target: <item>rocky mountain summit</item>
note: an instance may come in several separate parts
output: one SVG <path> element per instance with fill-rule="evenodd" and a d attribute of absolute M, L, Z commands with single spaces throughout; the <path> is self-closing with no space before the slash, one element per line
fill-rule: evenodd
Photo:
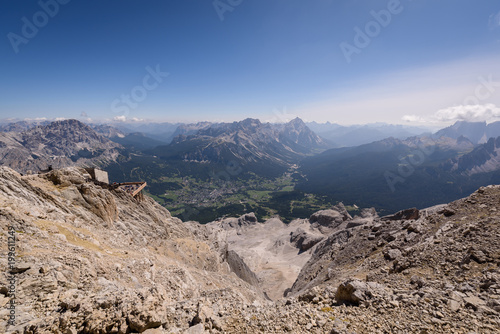
<path fill-rule="evenodd" d="M 139 202 L 124 191 L 93 183 L 84 171 L 75 167 L 52 171 L 46 174 L 22 176 L 7 167 L 0 167 L 0 224 L 2 235 L 0 269 L 0 332 L 22 333 L 384 333 L 497 333 L 500 329 L 500 186 L 483 187 L 470 196 L 452 203 L 422 210 L 410 209 L 380 218 L 373 209 L 364 209 L 354 218 L 340 205 L 286 225 L 276 217 L 262 223 L 252 213 L 203 225 L 194 222 L 182 222 L 148 197 Z M 8 327 L 10 297 L 7 278 L 15 276 L 16 325 Z M 9 227 L 17 232 L 15 265 L 10 269 L 7 258 L 7 239 Z"/>
<path fill-rule="evenodd" d="M 65 120 L 28 128 L 17 132 L 10 128 L 11 132 L 0 132 L 0 160 L 2 164 L 23 173 L 30 171 L 36 172 L 46 169 L 50 164 L 55 168 L 74 165 L 87 166 L 102 165 L 114 160 L 120 155 L 119 150 L 121 146 L 98 134 L 87 125 L 76 120 Z"/>

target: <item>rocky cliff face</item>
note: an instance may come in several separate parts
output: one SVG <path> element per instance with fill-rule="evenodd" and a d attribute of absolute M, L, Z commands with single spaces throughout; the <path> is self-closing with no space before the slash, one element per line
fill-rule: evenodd
<path fill-rule="evenodd" d="M 351 217 L 340 205 L 287 225 L 275 218 L 261 224 L 253 214 L 228 219 L 203 226 L 195 222 L 182 222 L 148 197 L 140 203 L 123 191 L 107 189 L 88 181 L 89 175 L 75 167 L 53 171 L 44 175 L 21 175 L 6 167 L 0 167 L 0 226 L 2 235 L 0 271 L 0 332 L 23 333 L 311 333 L 497 333 L 500 329 L 500 186 L 491 186 L 480 189 L 469 197 L 449 204 L 423 210 L 410 209 L 381 218 L 371 209 L 363 210 L 359 216 Z M 13 276 L 15 280 L 16 325 L 7 327 L 10 300 L 8 279 Z M 10 230 L 16 231 L 15 262 L 11 267 L 8 262 L 7 236 Z M 270 302 L 261 289 L 268 293 L 286 290 L 286 298 L 280 298 L 277 292 Z"/>
<path fill-rule="evenodd" d="M 10 225 L 17 235 L 15 272 L 16 284 L 16 326 L 6 328 L 9 310 L 3 308 L 0 312 L 0 332 L 39 333 L 117 333 L 142 332 L 150 328 L 165 327 L 171 332 L 185 331 L 194 320 L 216 328 L 221 326 L 219 318 L 230 307 L 265 300 L 263 294 L 231 273 L 225 260 L 227 247 L 223 230 L 207 229 L 199 225 L 192 226 L 170 216 L 169 212 L 148 198 L 139 203 L 127 193 L 119 190 L 110 191 L 85 180 L 89 177 L 81 170 L 74 168 L 55 171 L 44 175 L 21 176 L 9 168 L 0 167 L 0 221 L 2 232 L 0 271 L 0 305 L 4 307 L 9 300 L 5 291 L 10 270 L 7 261 L 7 233 Z M 203 311 L 205 307 L 210 307 L 210 317 Z"/>
<path fill-rule="evenodd" d="M 446 128 L 440 130 L 434 134 L 435 138 L 443 137 L 447 137 L 456 139 L 462 136 L 466 137 L 475 144 L 482 144 L 487 142 L 489 138 L 496 137 L 500 136 L 500 122 L 495 122 L 488 124 L 485 122 L 476 122 L 458 121 L 454 124 Z"/>
<path fill-rule="evenodd" d="M 66 120 L 29 128 L 25 131 L 15 132 L 0 132 L 0 164 L 14 169 L 19 172 L 25 173 L 29 171 L 37 172 L 46 169 L 50 164 L 55 168 L 75 165 L 84 166 L 102 165 L 115 160 L 119 155 L 119 150 L 121 146 L 98 134 L 88 126 L 76 120 Z"/>

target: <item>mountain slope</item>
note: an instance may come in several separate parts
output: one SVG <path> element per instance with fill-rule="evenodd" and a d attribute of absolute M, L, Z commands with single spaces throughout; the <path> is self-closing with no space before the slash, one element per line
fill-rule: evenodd
<path fill-rule="evenodd" d="M 488 124 L 485 122 L 474 122 L 458 121 L 454 124 L 446 128 L 440 130 L 434 134 L 435 138 L 443 137 L 447 137 L 456 139 L 462 136 L 466 137 L 470 140 L 475 144 L 482 144 L 487 142 L 489 138 L 496 137 L 500 136 L 500 121 Z"/>
<path fill-rule="evenodd" d="M 444 168 L 448 168 L 452 171 L 464 174 L 469 176 L 477 174 L 483 174 L 493 172 L 500 170 L 500 137 L 495 138 L 490 138 L 487 143 L 478 146 L 471 152 L 456 159 L 452 159 L 449 163 L 444 166 Z"/>
<path fill-rule="evenodd" d="M 10 232 L 17 237 L 15 253 L 16 301 L 16 327 L 10 326 L 8 332 L 59 333 L 73 332 L 84 333 L 137 333 L 162 326 L 177 331 L 186 330 L 197 314 L 197 306 L 208 307 L 213 304 L 213 313 L 209 315 L 218 326 L 219 316 L 234 305 L 250 304 L 254 301 L 265 302 L 264 295 L 232 274 L 225 260 L 227 245 L 223 231 L 215 229 L 208 230 L 202 226 L 184 224 L 147 196 L 140 203 L 123 190 L 108 190 L 85 180 L 90 177 L 84 171 L 73 167 L 40 175 L 22 176 L 6 167 L 0 167 L 0 223 L 2 239 Z M 9 274 L 7 259 L 7 239 L 0 246 L 2 257 L 0 264 L 0 304 L 7 300 L 4 285 Z M 0 332 L 5 333 L 9 313 L 0 312 Z"/>
<path fill-rule="evenodd" d="M 306 159 L 302 162 L 299 171 L 305 176 L 295 188 L 299 190 L 328 196 L 333 201 L 342 201 L 364 207 L 374 207 L 385 212 L 392 212 L 415 206 L 421 208 L 457 199 L 472 191 L 482 185 L 495 183 L 496 175 L 482 174 L 481 178 L 471 179 L 451 171 L 451 167 L 445 164 L 450 159 L 457 158 L 473 150 L 474 145 L 464 137 L 454 139 L 443 137 L 435 140 L 427 137 L 415 137 L 404 140 L 399 140 L 392 138 L 352 148 L 336 149 L 326 151 L 316 156 Z"/>
<path fill-rule="evenodd" d="M 5 125 L 0 125 L 0 132 L 22 132 L 28 130 L 37 126 L 45 126 L 51 123 L 50 121 L 18 121 L 18 122 L 3 124 Z"/>
<path fill-rule="evenodd" d="M 413 209 L 375 220 L 351 230 L 337 231 L 316 246 L 311 258 L 303 268 L 290 292 L 300 299 L 315 303 L 346 305 L 344 312 L 338 310 L 339 306 L 332 306 L 332 314 L 344 317 L 349 324 L 345 327 L 356 333 L 371 333 L 383 323 L 392 325 L 392 329 L 386 332 L 468 333 L 472 331 L 484 333 L 497 333 L 500 329 L 500 296 L 497 291 L 500 286 L 500 270 L 498 264 L 500 260 L 500 217 L 497 209 L 500 204 L 500 186 L 489 186 L 480 189 L 468 197 L 446 205 L 442 205 L 420 211 Z M 350 319 L 361 316 L 364 321 L 354 322 Z"/>
<path fill-rule="evenodd" d="M 259 226 L 251 215 L 203 226 L 194 222 L 183 223 L 149 198 L 139 202 L 125 192 L 93 184 L 83 170 L 74 168 L 53 171 L 47 174 L 22 176 L 7 167 L 0 167 L 0 231 L 3 241 L 0 246 L 0 305 L 10 305 L 13 280 L 15 292 L 15 325 L 8 325 L 10 310 L 5 307 L 0 311 L 0 331 L 7 333 L 136 333 L 155 334 L 178 333 L 374 333 L 498 333 L 500 326 L 500 252 L 499 186 L 483 187 L 469 197 L 453 203 L 420 211 L 411 209 L 380 219 L 373 210 L 363 210 L 360 217 L 351 218 L 343 209 L 321 211 L 289 228 L 275 219 Z M 245 252 L 260 270 L 259 279 L 272 279 L 266 284 L 280 286 L 282 282 L 271 273 L 288 262 L 301 267 L 304 253 L 295 256 L 284 248 L 297 247 L 309 253 L 309 258 L 286 298 L 271 302 L 257 288 L 238 278 L 230 267 L 254 280 L 255 276 L 231 247 L 230 241 L 249 243 L 234 249 Z M 15 237 L 15 252 L 8 248 L 7 236 Z M 290 257 L 281 262 L 274 261 L 282 255 Z M 269 228 L 276 228 L 279 233 L 266 233 Z"/>
<path fill-rule="evenodd" d="M 320 136 L 334 143 L 336 147 L 350 147 L 362 145 L 392 137 L 399 139 L 403 139 L 414 136 L 420 135 L 429 131 L 428 129 L 415 127 L 380 123 L 361 125 L 343 126 L 336 124 L 327 122 L 322 124 L 314 122 L 307 123 L 308 127 Z"/>

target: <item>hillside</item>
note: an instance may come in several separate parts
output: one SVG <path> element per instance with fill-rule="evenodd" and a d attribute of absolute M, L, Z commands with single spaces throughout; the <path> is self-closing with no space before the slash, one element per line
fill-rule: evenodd
<path fill-rule="evenodd" d="M 464 196 L 481 186 L 500 183 L 500 165 L 498 164 L 496 139 L 491 139 L 487 144 L 475 145 L 462 135 L 456 139 L 445 137 L 435 139 L 428 137 L 413 137 L 403 140 L 391 138 L 369 144 L 351 148 L 333 149 L 303 160 L 298 170 L 304 177 L 295 188 L 299 190 L 327 196 L 331 201 L 339 201 L 364 207 L 374 207 L 378 210 L 388 213 L 411 207 L 423 208 L 437 204 L 452 201 Z"/>
<path fill-rule="evenodd" d="M 17 327 L 8 330 L 23 332 L 23 328 L 34 333 L 64 333 L 68 331 L 82 333 L 142 332 L 165 324 L 170 328 L 187 328 L 195 316 L 198 304 L 205 305 L 215 304 L 223 314 L 225 307 L 265 300 L 262 294 L 232 274 L 225 260 L 227 244 L 222 230 L 208 230 L 200 226 L 193 228 L 170 216 L 169 212 L 147 197 L 140 203 L 122 190 L 110 191 L 85 180 L 90 176 L 75 168 L 54 171 L 44 175 L 22 176 L 7 168 L 0 167 L 0 218 L 2 230 L 1 254 L 6 254 L 7 246 L 6 238 L 9 227 L 16 231 L 16 277 Z M 6 255 L 0 261 L 2 290 L 9 274 Z M 6 312 L 0 313 L 0 332 L 6 332 Z M 7 299 L 3 289 L 0 302 L 4 305 Z"/>

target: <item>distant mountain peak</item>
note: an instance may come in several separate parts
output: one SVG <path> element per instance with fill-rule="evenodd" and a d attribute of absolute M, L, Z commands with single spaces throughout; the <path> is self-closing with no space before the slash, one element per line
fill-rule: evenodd
<path fill-rule="evenodd" d="M 297 117 L 295 118 L 288 123 L 297 124 L 302 124 L 306 125 L 305 124 L 301 118 Z"/>
<path fill-rule="evenodd" d="M 285 125 L 290 126 L 291 126 L 297 129 L 301 129 L 308 128 L 304 121 L 301 118 L 297 117 L 296 118 L 290 121 Z"/>
<path fill-rule="evenodd" d="M 262 124 L 260 120 L 259 119 L 247 118 L 239 122 L 234 122 L 247 126 L 258 126 Z"/>

